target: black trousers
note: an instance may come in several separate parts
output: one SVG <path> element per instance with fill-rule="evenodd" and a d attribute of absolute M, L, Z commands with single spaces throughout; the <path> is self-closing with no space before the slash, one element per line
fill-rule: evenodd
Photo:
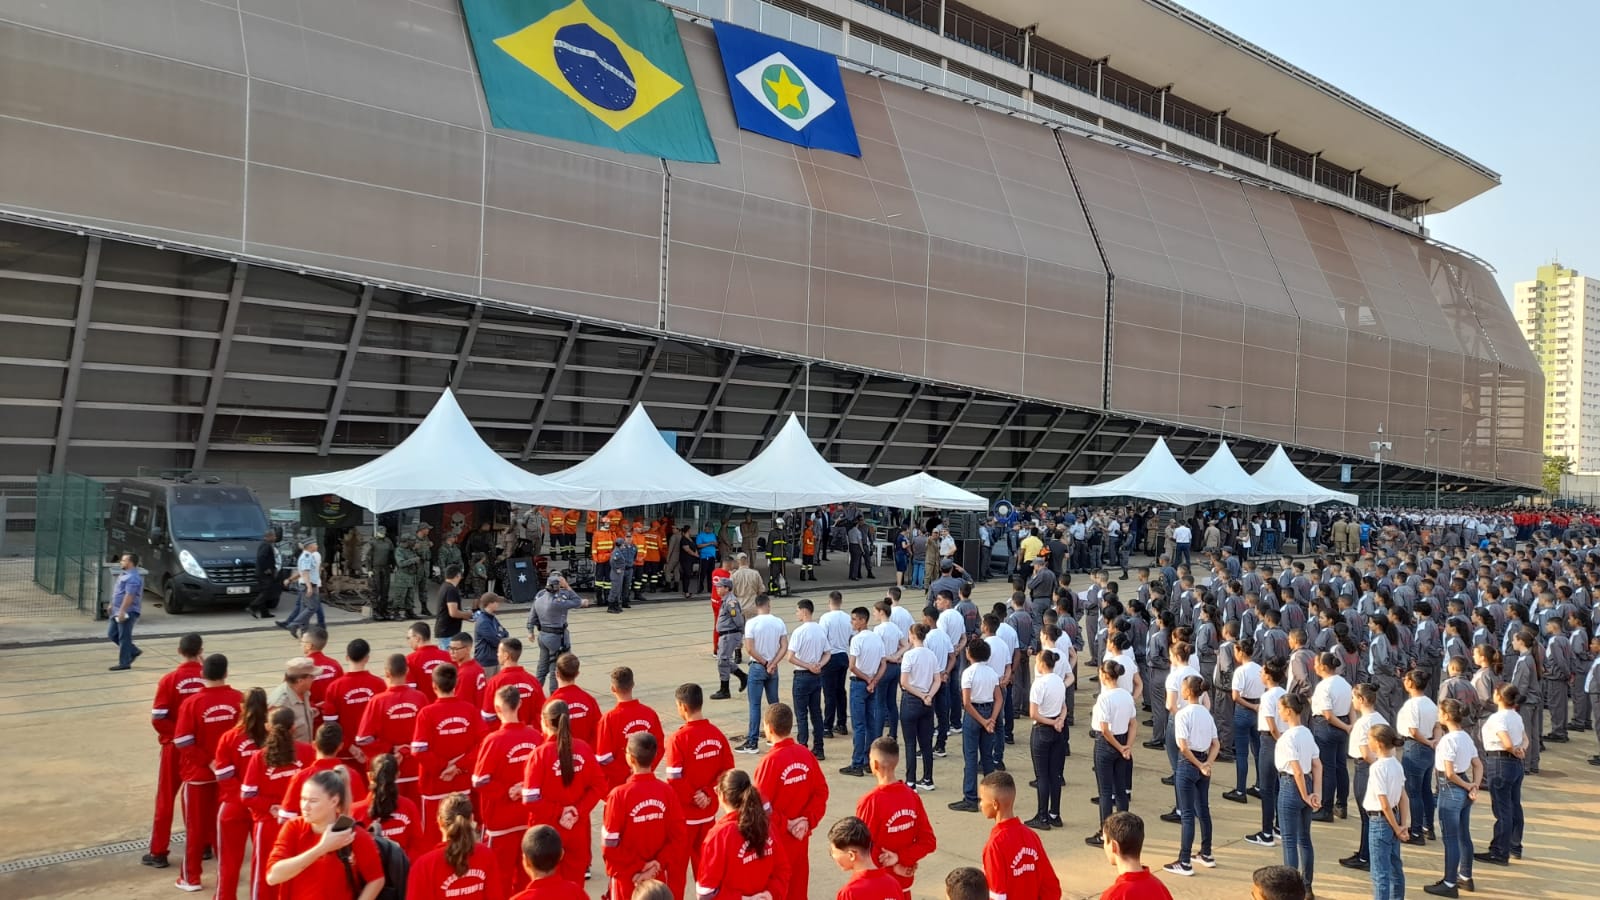
<path fill-rule="evenodd" d="M 906 751 L 906 779 L 908 783 L 914 782 L 919 754 L 922 761 L 922 780 L 931 782 L 933 762 L 933 733 L 935 718 L 934 709 L 912 694 L 906 692 L 902 697 L 899 711 Z"/>
<path fill-rule="evenodd" d="M 848 577 L 853 580 L 860 579 L 863 573 L 864 552 L 861 545 L 857 544 L 850 544 L 849 549 L 850 557 Z"/>
<path fill-rule="evenodd" d="M 1101 824 L 1115 811 L 1127 811 L 1129 807 L 1133 767 L 1131 759 L 1125 759 L 1102 737 L 1096 737 L 1094 752 L 1094 769 L 1098 785 L 1099 810 Z M 1119 742 L 1126 742 L 1128 736 L 1124 734 L 1116 736 Z"/>
<path fill-rule="evenodd" d="M 1030 746 L 1037 793 L 1037 814 L 1042 817 L 1060 817 L 1060 803 L 1064 780 L 1064 768 L 1069 739 L 1067 730 L 1058 731 L 1052 727 L 1034 723 L 1030 739 Z"/>

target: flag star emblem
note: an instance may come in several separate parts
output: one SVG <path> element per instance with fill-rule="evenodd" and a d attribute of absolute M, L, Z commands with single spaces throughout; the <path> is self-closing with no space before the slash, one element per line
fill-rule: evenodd
<path fill-rule="evenodd" d="M 837 101 L 824 91 L 782 52 L 778 50 L 744 69 L 734 79 L 764 107 L 786 125 L 798 133 L 834 106 Z"/>
<path fill-rule="evenodd" d="M 525 573 L 519 573 L 518 578 L 519 583 L 526 583 L 527 578 Z"/>

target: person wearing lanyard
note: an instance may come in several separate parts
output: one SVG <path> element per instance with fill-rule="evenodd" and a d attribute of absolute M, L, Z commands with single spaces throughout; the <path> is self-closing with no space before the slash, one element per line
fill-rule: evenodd
<path fill-rule="evenodd" d="M 1482 728 L 1482 742 L 1485 749 L 1485 776 L 1489 780 L 1492 808 L 1495 818 L 1492 837 L 1487 851 L 1473 854 L 1475 860 L 1506 866 L 1511 856 L 1521 857 L 1523 825 L 1522 787 L 1524 771 L 1523 762 L 1530 738 L 1518 709 L 1523 696 L 1515 686 L 1505 684 L 1495 692 L 1497 711 L 1489 716 Z"/>
<path fill-rule="evenodd" d="M 1403 900 L 1405 887 L 1400 845 L 1406 838 L 1408 803 L 1405 792 L 1403 767 L 1393 753 L 1404 744 L 1397 732 L 1388 724 L 1376 724 L 1365 735 L 1364 744 L 1374 761 L 1370 764 L 1370 775 L 1359 775 L 1359 781 L 1364 783 L 1358 794 L 1365 829 L 1362 840 L 1363 849 L 1371 848 L 1370 872 L 1374 900 Z M 1368 709 L 1363 719 L 1374 717 L 1371 698 L 1375 695 L 1368 684 L 1357 687 L 1357 707 Z M 1364 695 L 1360 688 L 1368 688 Z"/>
<path fill-rule="evenodd" d="M 1126 812 L 1129 806 L 1132 775 L 1132 747 L 1137 735 L 1137 709 L 1131 693 L 1119 684 L 1124 672 L 1122 662 L 1108 657 L 1099 667 L 1102 690 L 1093 707 L 1091 718 L 1091 732 L 1095 736 L 1094 769 L 1097 782 L 1101 829 L 1084 840 L 1090 846 L 1104 846 L 1104 823 L 1112 815 L 1114 803 L 1117 812 Z"/>
<path fill-rule="evenodd" d="M 973 641 L 965 647 L 969 664 L 961 677 L 963 707 L 966 714 L 963 724 L 963 744 L 964 766 L 962 799 L 949 805 L 949 809 L 965 812 L 979 812 L 977 787 L 979 771 L 986 775 L 993 771 L 994 745 L 1000 738 L 997 728 L 998 711 L 999 677 L 988 664 L 992 646 L 987 641 Z"/>
<path fill-rule="evenodd" d="M 1374 727 L 1390 725 L 1376 709 L 1376 690 L 1369 684 L 1358 684 L 1351 689 L 1352 708 L 1359 714 L 1349 735 L 1348 754 L 1355 762 L 1354 791 L 1358 806 L 1360 830 L 1358 851 L 1340 860 L 1342 866 L 1358 870 L 1368 868 L 1370 858 L 1370 835 L 1369 820 L 1376 811 L 1369 809 L 1366 801 L 1371 768 L 1380 758 L 1387 757 L 1383 747 L 1373 743 L 1371 734 Z M 1394 760 L 1395 768 L 1400 768 L 1399 760 Z M 1404 743 L 1397 739 L 1396 749 Z M 1391 798 L 1391 806 L 1396 801 Z"/>
<path fill-rule="evenodd" d="M 930 630 L 926 624 L 911 625 L 910 640 L 911 648 L 905 652 L 900 665 L 901 704 L 898 713 L 901 723 L 907 751 L 906 783 L 916 789 L 931 791 L 933 787 L 932 771 L 933 759 L 933 734 L 935 719 L 933 708 L 942 673 L 944 661 L 925 645 Z M 923 778 L 919 781 L 915 777 L 919 752 L 922 758 Z"/>
<path fill-rule="evenodd" d="M 1186 877 L 1193 874 L 1192 859 L 1209 868 L 1217 866 L 1212 851 L 1213 830 L 1209 804 L 1209 792 L 1212 768 L 1220 748 L 1213 718 L 1201 700 L 1206 690 L 1204 679 L 1196 674 L 1185 677 L 1180 687 L 1185 703 L 1174 715 L 1173 734 L 1180 759 L 1176 772 L 1181 827 L 1179 859 L 1164 868 L 1169 873 Z M 1201 848 L 1197 855 L 1192 855 L 1196 819 L 1201 829 Z"/>
<path fill-rule="evenodd" d="M 1434 799 L 1431 782 L 1435 753 L 1435 744 L 1441 733 L 1436 704 L 1423 693 L 1427 675 L 1415 670 L 1408 673 L 1405 682 L 1411 697 L 1400 709 L 1397 718 L 1397 729 L 1407 742 L 1403 757 L 1412 816 L 1411 834 L 1408 843 L 1425 846 L 1425 837 L 1434 838 Z"/>
<path fill-rule="evenodd" d="M 1483 765 L 1469 734 L 1461 729 L 1467 712 L 1458 700 L 1447 698 L 1440 704 L 1440 717 L 1449 730 L 1438 742 L 1434 766 L 1441 779 L 1438 811 L 1444 846 L 1444 877 L 1438 882 L 1425 886 L 1426 894 L 1458 898 L 1460 886 L 1475 891 L 1472 875 L 1473 850 L 1470 832 L 1470 813 L 1481 785 Z"/>
<path fill-rule="evenodd" d="M 1275 760 L 1276 746 L 1287 726 L 1279 714 L 1279 702 L 1286 694 L 1287 665 L 1285 661 L 1273 660 L 1263 667 L 1263 682 L 1267 687 L 1261 698 L 1256 725 L 1262 758 L 1258 763 L 1258 792 L 1261 803 L 1261 830 L 1246 837 L 1247 842 L 1258 846 L 1271 847 L 1276 845 L 1274 830 L 1278 815 L 1278 798 L 1279 788 L 1276 765 L 1267 765 L 1268 760 Z"/>
<path fill-rule="evenodd" d="M 1331 653 L 1323 653 L 1316 658 L 1314 665 L 1319 680 L 1312 693 L 1311 705 L 1313 716 L 1311 728 L 1321 756 L 1323 773 L 1320 793 L 1329 803 L 1314 819 L 1318 821 L 1332 821 L 1334 808 L 1341 818 L 1347 818 L 1347 808 L 1350 785 L 1346 764 L 1351 726 L 1349 722 L 1352 705 L 1350 684 L 1339 674 L 1341 665 L 1337 656 Z"/>
<path fill-rule="evenodd" d="M 1035 722 L 1029 739 L 1037 792 L 1037 814 L 1024 824 L 1038 830 L 1048 830 L 1055 825 L 1064 825 L 1060 810 L 1068 736 L 1065 730 L 1066 710 L 1066 685 L 1055 669 L 1060 657 L 1056 651 L 1047 649 L 1039 653 L 1036 660 L 1037 674 L 1029 690 L 1030 718 Z"/>
<path fill-rule="evenodd" d="M 1309 704 L 1302 696 L 1286 693 L 1278 702 L 1277 718 L 1287 727 L 1275 745 L 1274 760 L 1280 779 L 1277 799 L 1279 827 L 1282 835 L 1284 865 L 1299 869 L 1305 882 L 1308 897 L 1311 893 L 1314 874 L 1314 855 L 1310 827 L 1312 814 L 1321 808 L 1323 800 L 1317 790 L 1322 780 L 1321 761 L 1314 737 L 1303 723 L 1310 714 Z"/>

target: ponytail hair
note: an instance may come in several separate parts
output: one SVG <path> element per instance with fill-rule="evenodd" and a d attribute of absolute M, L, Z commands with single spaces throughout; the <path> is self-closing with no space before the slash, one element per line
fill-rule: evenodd
<path fill-rule="evenodd" d="M 1106 675 L 1110 677 L 1113 682 L 1119 680 L 1125 672 L 1125 667 L 1117 660 L 1108 658 L 1102 662 L 1101 671 Z"/>
<path fill-rule="evenodd" d="M 329 796 L 335 799 L 338 810 L 342 815 L 349 810 L 351 803 L 351 796 L 348 782 L 343 766 L 317 772 L 307 780 Z"/>
<path fill-rule="evenodd" d="M 768 816 L 762 798 L 754 786 L 749 775 L 741 769 L 731 769 L 718 779 L 717 789 L 725 802 L 737 812 L 738 830 L 747 847 L 760 857 L 765 855 L 770 832 Z"/>
<path fill-rule="evenodd" d="M 267 696 L 265 690 L 259 687 L 254 687 L 247 692 L 241 706 L 240 726 L 258 748 L 264 746 L 268 736 L 267 722 L 268 712 Z"/>
<path fill-rule="evenodd" d="M 269 767 L 281 767 L 291 765 L 297 760 L 296 748 L 293 734 L 295 723 L 295 716 L 293 710 L 286 707 L 281 707 L 271 712 L 269 717 L 267 735 L 263 750 L 265 757 L 264 762 Z"/>
<path fill-rule="evenodd" d="M 1304 724 L 1310 710 L 1309 703 L 1306 698 L 1296 693 L 1287 693 L 1280 700 L 1281 704 L 1289 708 L 1295 715 L 1298 724 Z"/>
<path fill-rule="evenodd" d="M 371 822 L 381 821 L 394 814 L 398 804 L 397 780 L 399 764 L 398 759 L 393 753 L 385 753 L 374 758 L 371 765 L 371 794 L 368 809 L 368 816 Z"/>
<path fill-rule="evenodd" d="M 550 701 L 543 710 L 543 720 L 547 730 L 553 731 L 557 742 L 560 775 L 565 786 L 571 785 L 576 773 L 574 760 L 569 708 L 564 701 Z"/>
<path fill-rule="evenodd" d="M 1043 662 L 1046 668 L 1053 671 L 1060 657 L 1056 651 L 1050 650 L 1043 650 L 1039 655 L 1040 660 Z"/>
<path fill-rule="evenodd" d="M 445 840 L 444 857 L 458 877 L 466 874 L 472 853 L 477 843 L 477 832 L 474 824 L 472 803 L 467 793 L 454 793 L 444 798 L 440 805 L 438 816 L 440 830 Z"/>

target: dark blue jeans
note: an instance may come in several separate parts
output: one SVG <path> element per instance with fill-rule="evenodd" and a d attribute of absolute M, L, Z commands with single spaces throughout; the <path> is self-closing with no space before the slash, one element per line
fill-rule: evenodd
<path fill-rule="evenodd" d="M 1356 760 L 1355 765 L 1354 784 L 1353 788 L 1359 813 L 1359 849 L 1356 855 L 1363 860 L 1371 860 L 1369 843 L 1370 837 L 1369 819 L 1375 818 L 1382 822 L 1384 829 L 1388 829 L 1387 822 L 1383 820 L 1381 813 L 1368 813 L 1364 808 L 1363 803 L 1370 775 L 1370 765 L 1363 760 Z"/>
<path fill-rule="evenodd" d="M 1101 824 L 1115 811 L 1127 811 L 1129 807 L 1133 765 L 1131 759 L 1126 759 L 1101 735 L 1097 733 L 1094 742 L 1094 770 L 1096 777 Z M 1127 734 L 1115 736 L 1119 742 L 1126 743 Z"/>
<path fill-rule="evenodd" d="M 139 617 L 139 613 L 130 613 L 124 621 L 118 622 L 114 616 L 108 621 L 107 639 L 118 645 L 119 650 L 118 665 L 126 667 L 131 665 L 135 657 L 141 653 L 134 643 L 133 638 L 134 627 Z"/>
<path fill-rule="evenodd" d="M 1277 815 L 1277 797 L 1279 790 L 1279 776 L 1272 764 L 1262 765 L 1260 760 L 1271 760 L 1274 754 L 1275 744 L 1270 732 L 1255 732 L 1259 736 L 1258 787 L 1261 794 L 1261 832 L 1266 835 L 1272 835 Z"/>
<path fill-rule="evenodd" d="M 971 665 L 965 658 L 960 657 L 951 671 L 946 686 L 948 705 L 948 728 L 952 731 L 957 731 L 961 729 L 964 712 L 962 704 L 961 676 L 966 666 Z"/>
<path fill-rule="evenodd" d="M 875 695 L 868 691 L 866 682 L 851 676 L 849 683 L 850 708 L 852 732 L 852 752 L 851 765 L 857 767 L 866 767 L 868 759 L 868 750 L 871 742 L 878 734 L 881 727 L 878 721 L 878 706 Z"/>
<path fill-rule="evenodd" d="M 1433 748 L 1408 738 L 1403 752 L 1402 763 L 1405 779 L 1405 788 L 1410 801 L 1411 823 L 1409 831 L 1413 837 L 1434 828 L 1434 810 L 1435 800 L 1433 791 L 1434 763 L 1435 752 Z"/>
<path fill-rule="evenodd" d="M 1466 790 L 1452 783 L 1445 783 L 1439 792 L 1437 809 L 1444 854 L 1444 882 L 1453 884 L 1464 878 L 1471 878 L 1474 851 L 1470 831 L 1470 814 L 1474 804 Z"/>
<path fill-rule="evenodd" d="M 995 739 L 992 743 L 992 767 L 998 769 L 1004 766 L 1005 736 L 1010 736 L 1014 727 L 1014 714 L 1012 702 L 1012 691 L 1014 686 L 1007 685 L 1001 692 L 1002 706 L 996 725 Z"/>
<path fill-rule="evenodd" d="M 1291 774 L 1283 772 L 1279 778 L 1277 803 L 1278 823 L 1282 835 L 1283 865 L 1293 868 L 1298 868 L 1308 889 L 1312 886 L 1314 867 L 1314 852 L 1311 839 L 1311 807 L 1304 802 Z M 1307 793 L 1312 792 L 1316 787 L 1307 785 Z M 1309 782 L 1310 772 L 1304 776 Z"/>
<path fill-rule="evenodd" d="M 1347 767 L 1348 733 L 1319 717 L 1313 720 L 1311 729 L 1318 748 L 1323 768 L 1323 773 L 1320 791 L 1325 808 L 1347 805 L 1350 791 L 1349 773 Z"/>
<path fill-rule="evenodd" d="M 1258 774 L 1258 783 L 1261 766 L 1261 746 L 1257 738 L 1256 713 L 1241 706 L 1235 708 L 1232 721 L 1233 729 L 1233 749 L 1235 757 L 1236 780 L 1235 791 L 1244 792 L 1246 788 L 1251 755 L 1255 755 Z"/>
<path fill-rule="evenodd" d="M 1521 795 L 1524 776 L 1524 761 L 1513 756 L 1485 754 L 1485 782 L 1489 788 L 1493 813 L 1495 818 L 1489 852 L 1502 859 L 1508 858 L 1511 850 L 1521 851 L 1524 820 Z"/>
<path fill-rule="evenodd" d="M 822 674 L 824 731 L 833 731 L 837 726 L 847 726 L 849 703 L 846 681 L 848 674 L 848 654 L 841 652 L 836 652 L 831 654 L 828 662 L 824 665 Z"/>
<path fill-rule="evenodd" d="M 825 730 L 822 708 L 822 675 L 796 669 L 793 680 L 792 691 L 795 715 L 798 727 L 798 741 L 803 745 L 809 744 L 816 752 L 822 751 L 822 737 Z M 814 733 L 815 741 L 807 740 Z"/>
<path fill-rule="evenodd" d="M 1055 728 L 1034 723 L 1030 736 L 1030 751 L 1036 783 L 1037 801 L 1037 816 L 1060 818 L 1060 801 L 1064 780 L 1064 768 L 1068 743 L 1068 732 L 1064 730 L 1058 732 Z"/>
<path fill-rule="evenodd" d="M 899 725 L 899 711 L 898 707 L 901 666 L 897 663 L 887 663 L 875 693 L 879 708 L 879 726 L 871 737 L 875 739 L 886 723 L 888 727 L 888 736 L 898 740 L 900 732 Z"/>
<path fill-rule="evenodd" d="M 932 782 L 934 709 L 913 694 L 902 694 L 898 715 L 905 740 L 906 780 L 908 784 L 918 781 L 915 777 L 919 755 L 922 760 L 922 780 Z"/>
<path fill-rule="evenodd" d="M 749 715 L 746 739 L 746 744 L 757 747 L 760 737 L 763 698 L 767 704 L 776 704 L 779 700 L 779 676 L 775 673 L 769 673 L 765 666 L 750 662 L 748 668 L 749 682 L 747 688 L 747 695 Z"/>
<path fill-rule="evenodd" d="M 991 732 L 979 726 L 977 720 L 969 716 L 963 722 L 963 753 L 964 761 L 963 784 L 963 798 L 976 803 L 978 798 L 977 785 L 979 774 L 986 775 L 993 771 L 994 744 L 1000 741 L 999 721 L 995 722 L 995 731 Z M 987 704 L 973 704 L 973 709 L 982 717 L 987 718 L 993 713 L 993 703 Z"/>
<path fill-rule="evenodd" d="M 945 748 L 947 730 L 950 726 L 950 711 L 949 696 L 953 690 L 957 690 L 956 686 L 947 681 L 934 693 L 933 700 L 934 728 L 933 737 L 935 749 L 942 752 Z"/>
<path fill-rule="evenodd" d="M 1175 775 L 1181 826 L 1179 861 L 1189 864 L 1195 835 L 1195 824 L 1199 821 L 1201 842 L 1200 855 L 1209 857 L 1212 852 L 1213 829 L 1209 803 L 1210 776 L 1202 776 L 1201 771 L 1186 760 L 1181 760 L 1176 770 Z"/>

